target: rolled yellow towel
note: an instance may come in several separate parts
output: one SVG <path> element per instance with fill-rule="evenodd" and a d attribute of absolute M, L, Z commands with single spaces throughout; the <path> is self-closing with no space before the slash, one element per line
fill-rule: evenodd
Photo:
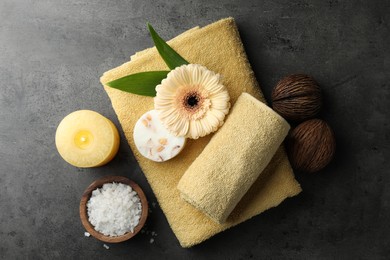
<path fill-rule="evenodd" d="M 285 138 L 290 128 L 289 124 L 273 110 L 247 93 L 243 93 L 236 102 L 228 118 L 223 126 L 213 137 L 203 151 L 185 172 L 178 185 L 182 198 L 205 213 L 215 221 L 221 224 L 225 221 L 237 204 L 266 167 Z"/>
<path fill-rule="evenodd" d="M 129 144 L 153 191 L 174 233 L 183 247 L 189 247 L 198 244 L 216 234 L 240 223 L 268 209 L 278 205 L 287 198 L 301 193 L 300 184 L 296 181 L 287 157 L 283 149 L 279 149 L 264 172 L 246 194 L 224 224 L 219 224 L 214 221 L 182 199 L 177 188 L 178 183 L 184 173 L 209 142 L 211 135 L 195 140 L 188 140 L 185 149 L 175 158 L 163 163 L 156 163 L 145 158 L 138 152 L 133 139 L 133 129 L 138 119 L 146 112 L 153 109 L 153 98 L 135 95 L 104 86 Z M 232 18 L 227 18 L 201 28 L 194 28 L 168 42 L 171 46 L 190 62 L 204 65 L 211 70 L 223 75 L 223 83 L 228 89 L 233 105 L 242 92 L 247 92 L 258 99 L 264 101 L 264 99 L 244 51 L 235 22 Z M 167 70 L 166 65 L 154 47 L 140 52 L 132 57 L 131 61 L 104 73 L 101 79 L 103 85 L 112 80 L 137 72 L 159 70 Z M 134 174 L 130 168 L 129 175 Z"/>

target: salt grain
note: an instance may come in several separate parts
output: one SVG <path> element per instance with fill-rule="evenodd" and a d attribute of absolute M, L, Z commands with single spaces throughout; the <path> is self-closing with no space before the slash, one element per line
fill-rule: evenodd
<path fill-rule="evenodd" d="M 150 240 L 151 245 L 154 241 L 154 239 L 152 237 Z"/>
<path fill-rule="evenodd" d="M 84 232 L 84 236 L 86 237 L 90 237 L 90 233 L 86 232 Z"/>
<path fill-rule="evenodd" d="M 105 244 L 103 244 L 103 247 L 108 250 L 109 248 L 109 246 Z"/>
<path fill-rule="evenodd" d="M 141 217 L 142 208 L 139 196 L 130 186 L 120 183 L 106 183 L 100 188 L 93 191 L 92 195 L 87 204 L 88 215 L 89 217 L 89 222 L 94 226 L 95 230 L 107 236 L 119 236 L 129 232 L 134 232 L 134 229 L 138 224 Z"/>

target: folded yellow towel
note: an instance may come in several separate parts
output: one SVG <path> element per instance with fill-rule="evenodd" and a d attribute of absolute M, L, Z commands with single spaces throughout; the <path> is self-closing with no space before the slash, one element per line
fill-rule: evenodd
<path fill-rule="evenodd" d="M 153 109 L 153 98 L 130 94 L 105 86 L 106 91 L 111 101 L 128 142 L 158 200 L 159 204 L 176 236 L 183 247 L 189 247 L 195 245 L 224 230 L 240 223 L 270 208 L 278 205 L 286 198 L 298 194 L 301 190 L 295 179 L 289 162 L 283 150 L 279 149 L 265 171 L 250 189 L 237 206 L 225 223 L 221 225 L 216 223 L 182 199 L 177 188 L 178 183 L 183 174 L 208 143 L 211 135 L 197 140 L 188 140 L 185 148 L 176 158 L 163 163 L 158 163 L 148 160 L 138 153 L 133 140 L 133 129 L 136 122 L 141 115 L 149 110 Z M 190 62 L 201 64 L 224 76 L 223 83 L 228 89 L 233 105 L 241 93 L 245 91 L 260 100 L 264 100 L 247 59 L 233 18 L 227 18 L 202 28 L 196 28 L 169 42 L 171 46 Z M 133 56 L 131 61 L 107 72 L 100 78 L 103 85 L 108 82 L 123 76 L 137 72 L 157 70 L 166 70 L 167 67 L 154 47 Z"/>
<path fill-rule="evenodd" d="M 178 187 L 182 197 L 187 201 L 219 223 L 224 223 L 237 204 L 266 167 L 285 138 L 290 128 L 289 124 L 273 110 L 247 93 L 243 93 L 236 102 L 225 123 L 212 138 L 209 143 L 184 174 L 179 182 Z"/>

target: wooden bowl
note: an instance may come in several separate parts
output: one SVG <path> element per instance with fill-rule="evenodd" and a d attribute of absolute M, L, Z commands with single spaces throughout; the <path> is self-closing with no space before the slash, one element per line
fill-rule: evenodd
<path fill-rule="evenodd" d="M 133 181 L 121 176 L 107 176 L 93 182 L 84 192 L 81 199 L 79 209 L 81 221 L 85 229 L 89 233 L 94 237 L 101 241 L 109 243 L 117 243 L 125 241 L 131 238 L 137 234 L 141 230 L 145 223 L 147 218 L 148 212 L 148 205 L 146 197 L 141 188 Z M 138 224 L 135 228 L 133 234 L 132 232 L 128 232 L 123 235 L 119 236 L 107 236 L 95 230 L 93 226 L 88 219 L 87 207 L 87 203 L 91 196 L 94 189 L 100 188 L 106 183 L 113 183 L 111 182 L 121 183 L 129 185 L 138 195 L 140 199 L 142 207 L 141 217 Z"/>

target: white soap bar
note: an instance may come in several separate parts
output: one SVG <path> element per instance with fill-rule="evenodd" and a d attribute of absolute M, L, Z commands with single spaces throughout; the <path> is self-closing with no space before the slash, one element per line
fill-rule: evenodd
<path fill-rule="evenodd" d="M 134 130 L 133 136 L 135 144 L 139 152 L 145 157 L 149 159 L 157 162 L 161 162 L 166 161 L 176 156 L 182 150 L 184 146 L 186 141 L 185 137 L 178 137 L 168 132 L 168 130 L 163 126 L 161 122 L 158 118 L 158 113 L 156 110 L 152 110 L 142 115 L 135 125 Z"/>

